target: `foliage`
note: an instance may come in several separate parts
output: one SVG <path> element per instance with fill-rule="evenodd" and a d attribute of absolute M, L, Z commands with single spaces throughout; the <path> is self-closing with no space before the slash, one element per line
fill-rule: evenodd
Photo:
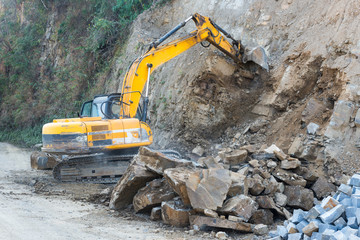
<path fill-rule="evenodd" d="M 78 0 L 74 1 L 70 0 L 2 0 L 3 8 L 0 12 L 0 141 L 7 141 L 26 144 L 38 143 L 41 138 L 41 128 L 42 124 L 54 118 L 74 117 L 83 101 L 92 98 L 94 94 L 99 94 L 104 92 L 105 79 L 111 69 L 116 47 L 124 45 L 130 29 L 131 22 L 141 13 L 147 9 L 165 4 L 168 0 Z"/>

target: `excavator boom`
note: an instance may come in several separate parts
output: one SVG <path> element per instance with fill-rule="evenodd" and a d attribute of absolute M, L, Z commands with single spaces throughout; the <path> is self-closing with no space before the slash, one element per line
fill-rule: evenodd
<path fill-rule="evenodd" d="M 140 101 L 144 87 L 148 83 L 150 74 L 159 66 L 194 46 L 199 43 L 202 43 L 206 41 L 213 45 L 230 57 L 237 63 L 242 64 L 244 59 L 243 58 L 244 49 L 243 49 L 240 41 L 236 40 L 228 33 L 212 21 L 210 18 L 202 16 L 196 13 L 191 17 L 181 23 L 157 41 L 151 44 L 147 52 L 132 63 L 124 79 L 122 89 L 122 104 L 120 110 L 120 118 L 131 118 L 135 117 Z M 189 35 L 166 44 L 160 45 L 163 42 L 186 24 L 189 20 L 193 20 L 198 30 L 192 31 Z M 268 70 L 268 67 L 265 53 L 263 49 L 258 47 L 249 54 L 246 59 L 250 61 L 253 61 L 267 70 Z M 231 44 L 225 37 L 230 38 L 232 42 Z M 252 56 L 254 52 L 257 56 Z"/>
<path fill-rule="evenodd" d="M 33 166 L 41 164 L 43 168 L 48 167 L 47 154 L 59 161 L 53 170 L 54 177 L 62 181 L 112 182 L 117 180 L 126 168 L 128 161 L 137 151 L 140 146 L 149 146 L 153 140 L 153 135 L 151 129 L 146 123 L 150 75 L 156 68 L 199 43 L 203 45 L 205 41 L 213 45 L 230 57 L 237 63 L 242 64 L 245 56 L 266 69 L 267 65 L 263 48 L 256 52 L 258 56 L 248 56 L 240 41 L 235 40 L 232 36 L 208 18 L 198 14 L 194 14 L 158 40 L 152 43 L 147 51 L 140 57 L 133 61 L 128 70 L 124 79 L 121 93 L 95 96 L 94 100 L 84 103 L 79 118 L 65 119 L 57 119 L 43 126 L 43 155 L 32 155 L 39 156 L 32 160 Z M 184 26 L 190 20 L 194 21 L 197 29 L 186 36 L 164 44 L 162 43 Z M 139 107 L 141 99 L 143 99 L 143 108 Z M 174 155 L 174 151 L 165 153 Z M 63 161 L 64 155 L 68 155 Z"/>

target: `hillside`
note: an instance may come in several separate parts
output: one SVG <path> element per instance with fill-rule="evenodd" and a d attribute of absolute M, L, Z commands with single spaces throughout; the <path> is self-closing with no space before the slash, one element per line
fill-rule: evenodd
<path fill-rule="evenodd" d="M 7 138 L 12 132 L 29 134 L 23 136 L 38 139 L 41 124 L 54 118 L 75 116 L 81 102 L 96 94 L 120 91 L 121 83 L 129 63 L 147 49 L 148 44 L 161 36 L 195 12 L 209 17 L 246 45 L 262 45 L 269 56 L 270 73 L 249 64 L 244 66 L 253 72 L 253 77 L 245 77 L 236 65 L 227 57 L 212 47 L 206 49 L 199 45 L 166 63 L 154 73 L 151 83 L 150 108 L 151 126 L 155 134 L 155 147 L 160 148 L 174 147 L 185 152 L 199 145 L 209 154 L 224 148 L 236 148 L 248 144 L 254 144 L 258 146 L 275 144 L 284 150 L 317 167 L 320 172 L 325 171 L 335 176 L 344 171 L 348 173 L 359 170 L 355 162 L 359 155 L 359 131 L 356 126 L 360 123 L 359 104 L 360 45 L 359 16 L 360 3 L 355 0 L 333 2 L 329 0 L 315 1 L 306 0 L 301 2 L 292 0 L 222 1 L 214 0 L 205 2 L 192 0 L 178 1 L 133 1 L 131 6 L 126 6 L 127 1 L 86 1 L 86 5 L 79 1 L 19 1 L 15 4 L 11 1 L 2 0 L 1 5 L 1 74 L 0 83 L 2 140 Z M 195 25 L 189 24 L 174 37 L 179 37 L 193 30 Z M 310 122 L 319 125 L 315 135 L 306 133 Z"/>

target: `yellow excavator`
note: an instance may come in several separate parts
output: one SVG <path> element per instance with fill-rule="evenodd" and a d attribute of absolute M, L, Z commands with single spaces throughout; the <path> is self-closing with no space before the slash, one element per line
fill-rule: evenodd
<path fill-rule="evenodd" d="M 153 141 L 153 134 L 149 126 L 146 122 L 147 116 L 150 74 L 159 66 L 199 43 L 204 46 L 212 44 L 231 58 L 237 63 L 242 64 L 247 61 L 253 61 L 268 71 L 267 59 L 264 51 L 260 46 L 249 51 L 243 47 L 240 41 L 236 40 L 229 34 L 210 19 L 196 13 L 177 26 L 158 40 L 152 43 L 147 51 L 143 55 L 132 62 L 124 79 L 121 93 L 106 95 L 97 95 L 94 99 L 83 104 L 78 118 L 62 119 L 56 119 L 51 123 L 44 124 L 42 132 L 43 144 L 42 150 L 46 155 L 36 159 L 38 165 L 47 165 L 47 158 L 54 157 L 58 160 L 53 170 L 53 174 L 56 179 L 63 181 L 74 181 L 105 182 L 109 183 L 116 182 L 126 169 L 129 161 L 137 152 L 139 147 L 150 145 Z M 186 36 L 163 45 L 162 43 L 191 20 L 195 21 L 196 29 Z M 177 156 L 176 152 L 168 150 L 163 153 Z M 231 43 L 226 39 L 230 39 Z"/>

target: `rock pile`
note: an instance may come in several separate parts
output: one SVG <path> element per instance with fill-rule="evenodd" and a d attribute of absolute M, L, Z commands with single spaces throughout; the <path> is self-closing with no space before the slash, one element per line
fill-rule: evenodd
<path fill-rule="evenodd" d="M 313 207 L 308 211 L 304 211 L 300 209 L 294 211 L 294 213 L 292 217 L 284 222 L 284 226 L 277 226 L 277 231 L 271 231 L 269 234 L 273 240 L 289 239 L 294 240 L 299 239 L 332 239 L 337 240 L 348 239 L 355 240 L 360 238 L 359 226 L 360 220 L 360 174 L 356 174 L 350 179 L 348 184 L 341 184 L 334 196 L 329 196 Z"/>
<path fill-rule="evenodd" d="M 110 209 L 126 209 L 131 203 L 136 212 L 150 212 L 150 219 L 157 220 L 162 219 L 165 223 L 175 226 L 182 227 L 191 225 L 195 229 L 206 227 L 215 227 L 225 229 L 233 229 L 245 232 L 253 232 L 260 235 L 267 234 L 269 225 L 273 224 L 275 216 L 290 219 L 293 207 L 307 211 L 313 208 L 314 196 L 323 197 L 336 191 L 336 187 L 325 179 L 319 177 L 307 168 L 302 166 L 300 161 L 287 155 L 274 145 L 262 151 L 256 151 L 255 146 L 249 145 L 236 150 L 228 149 L 221 149 L 216 157 L 202 157 L 196 161 L 182 160 L 168 157 L 161 153 L 152 151 L 145 147 L 141 148 L 138 155 L 134 158 L 126 172 L 113 190 L 110 202 Z"/>

